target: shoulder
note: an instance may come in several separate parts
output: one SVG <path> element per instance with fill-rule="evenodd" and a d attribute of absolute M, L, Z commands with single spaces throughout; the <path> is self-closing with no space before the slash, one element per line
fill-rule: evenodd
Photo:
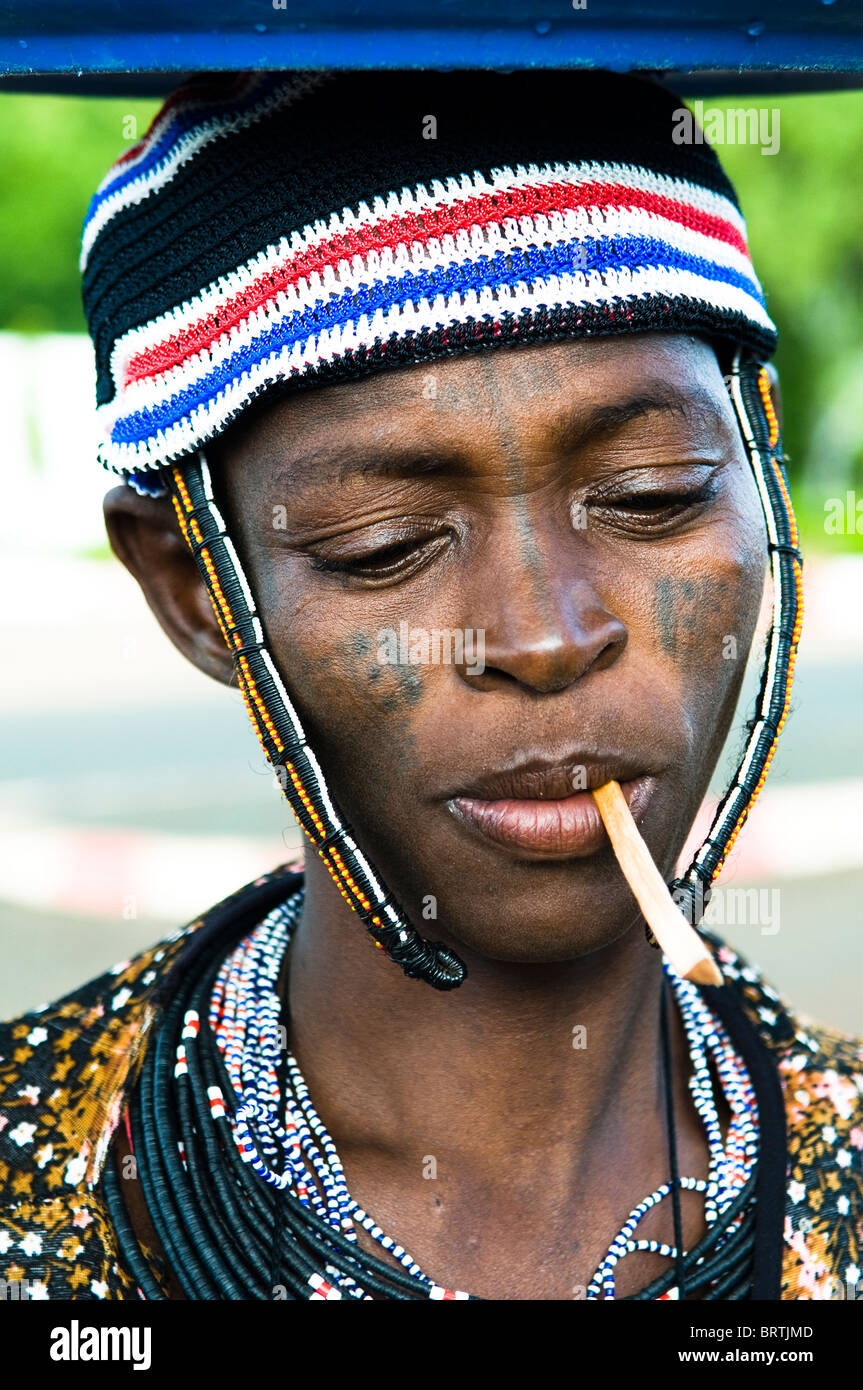
<path fill-rule="evenodd" d="M 137 1051 L 146 1037 L 152 988 L 182 944 L 181 934 L 119 965 L 53 1004 L 0 1025 L 0 1174 L 17 1172 L 27 1167 L 34 1169 L 33 1181 L 38 1187 L 53 1186 L 52 1175 L 60 1172 L 60 1182 L 76 1185 L 94 1159 L 94 1140 L 103 1130 L 114 1089 L 134 1067 Z M 0 1195 L 7 1195 L 8 1176 L 0 1184 Z"/>
<path fill-rule="evenodd" d="M 805 1076 L 842 1077 L 841 1085 L 833 1090 L 832 1101 L 838 1114 L 847 1112 L 848 1119 L 863 1120 L 863 1035 L 849 1034 L 814 1021 L 795 1009 L 767 982 L 760 971 L 716 937 L 710 937 L 726 980 L 769 1049 L 775 1057 L 783 1080 L 798 1082 Z"/>
<path fill-rule="evenodd" d="M 103 1252 L 108 1223 L 97 1192 L 103 1162 L 163 1003 L 170 994 L 170 974 L 201 949 L 242 934 L 300 884 L 299 876 L 286 865 L 240 889 L 194 922 L 130 960 L 122 962 L 55 1003 L 0 1024 L 0 1278 L 33 1280 L 39 1289 L 42 1269 L 62 1270 L 64 1286 L 78 1268 L 83 1285 L 44 1297 L 123 1297 L 120 1275 L 111 1276 L 111 1262 L 88 1260 L 89 1247 Z"/>
<path fill-rule="evenodd" d="M 797 1299 L 842 1298 L 863 1276 L 861 1253 L 863 1245 L 863 1039 L 812 1021 L 791 1008 L 764 979 L 759 971 L 716 938 L 712 937 L 726 979 L 775 1059 L 784 1098 L 787 1138 L 787 1174 L 783 1297 Z"/>
<path fill-rule="evenodd" d="M 20 1298 L 99 1298 L 128 1296 L 113 1251 L 106 1213 L 92 1190 L 119 1115 L 119 1102 L 145 1039 L 151 1015 L 150 988 L 180 945 L 180 938 L 156 946 L 89 983 L 52 1005 L 0 1025 L 0 1274 Z"/>

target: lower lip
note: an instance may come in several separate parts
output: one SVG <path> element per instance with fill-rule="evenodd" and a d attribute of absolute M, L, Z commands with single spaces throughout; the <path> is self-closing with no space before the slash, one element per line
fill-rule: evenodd
<path fill-rule="evenodd" d="M 561 800 L 485 800 L 469 797 L 454 797 L 448 804 L 454 815 L 465 825 L 493 843 L 511 851 L 521 852 L 520 857 L 558 859 L 587 857 L 608 845 L 608 838 L 596 803 L 590 791 L 583 791 Z M 655 778 L 647 775 L 619 784 L 634 818 L 638 820 L 646 809 L 655 787 Z"/>

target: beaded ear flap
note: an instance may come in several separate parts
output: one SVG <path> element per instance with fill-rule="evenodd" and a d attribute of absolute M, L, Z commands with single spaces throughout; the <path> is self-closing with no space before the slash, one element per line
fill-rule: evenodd
<path fill-rule="evenodd" d="M 764 784 L 788 710 L 803 613 L 802 560 L 798 545 L 798 532 L 787 483 L 777 418 L 771 401 L 767 369 L 737 351 L 726 384 L 759 493 L 765 520 L 773 587 L 773 612 L 755 714 L 747 725 L 749 732 L 746 746 L 731 783 L 717 809 L 709 833 L 684 874 L 669 885 L 675 901 L 692 925 L 698 925 L 709 901 L 711 889 Z"/>
<path fill-rule="evenodd" d="M 412 978 L 421 978 L 442 991 L 460 986 L 468 972 L 458 956 L 442 943 L 426 941 L 411 924 L 399 904 L 384 887 L 335 807 L 322 771 L 267 647 L 255 600 L 214 497 L 209 467 L 202 450 L 194 458 L 168 470 L 167 476 L 181 530 L 196 559 L 237 672 L 239 686 L 260 743 L 277 774 L 293 812 L 351 908 L 358 913 L 376 944 Z M 710 889 L 738 835 L 766 777 L 787 712 L 802 615 L 801 559 L 766 370 L 737 352 L 727 384 L 759 493 L 766 522 L 774 591 L 773 617 L 755 717 L 750 721 L 746 749 L 705 840 L 684 874 L 669 886 L 676 903 L 693 926 L 699 922 L 709 899 Z"/>

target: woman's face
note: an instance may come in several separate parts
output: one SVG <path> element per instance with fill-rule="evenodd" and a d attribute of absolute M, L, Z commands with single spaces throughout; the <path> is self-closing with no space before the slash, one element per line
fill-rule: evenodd
<path fill-rule="evenodd" d="M 388 886 L 422 932 L 487 957 L 517 961 L 569 960 L 617 939 L 639 915 L 587 795 L 562 808 L 552 804 L 614 776 L 622 782 L 654 858 L 669 878 L 728 730 L 759 608 L 765 565 L 765 538 L 758 499 L 715 354 L 704 341 L 683 335 L 642 334 L 477 353 L 299 393 L 243 421 L 208 451 L 222 498 L 265 623 L 269 644 L 341 811 Z"/>

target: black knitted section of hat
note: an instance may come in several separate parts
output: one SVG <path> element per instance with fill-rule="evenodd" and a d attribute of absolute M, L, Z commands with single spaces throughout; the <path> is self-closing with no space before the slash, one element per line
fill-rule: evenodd
<path fill-rule="evenodd" d="M 494 167 L 592 160 L 633 165 L 657 174 L 686 179 L 737 201 L 710 145 L 678 145 L 671 140 L 679 99 L 651 82 L 615 74 L 542 71 L 505 74 L 482 72 L 434 73 L 371 72 L 335 74 L 295 103 L 242 131 L 213 140 L 186 163 L 162 189 L 116 215 L 96 239 L 83 280 L 83 303 L 96 350 L 98 402 L 112 399 L 109 358 L 114 343 L 123 333 L 188 299 L 286 234 L 392 191 L 476 171 L 489 174 Z M 745 344 L 766 355 L 774 349 L 773 337 L 748 324 L 740 329 Z M 436 119 L 436 139 L 423 138 L 429 115 Z M 225 94 L 236 95 L 235 78 L 225 76 Z M 727 331 L 714 312 L 711 321 L 719 332 Z M 209 76 L 207 97 L 219 82 Z"/>

